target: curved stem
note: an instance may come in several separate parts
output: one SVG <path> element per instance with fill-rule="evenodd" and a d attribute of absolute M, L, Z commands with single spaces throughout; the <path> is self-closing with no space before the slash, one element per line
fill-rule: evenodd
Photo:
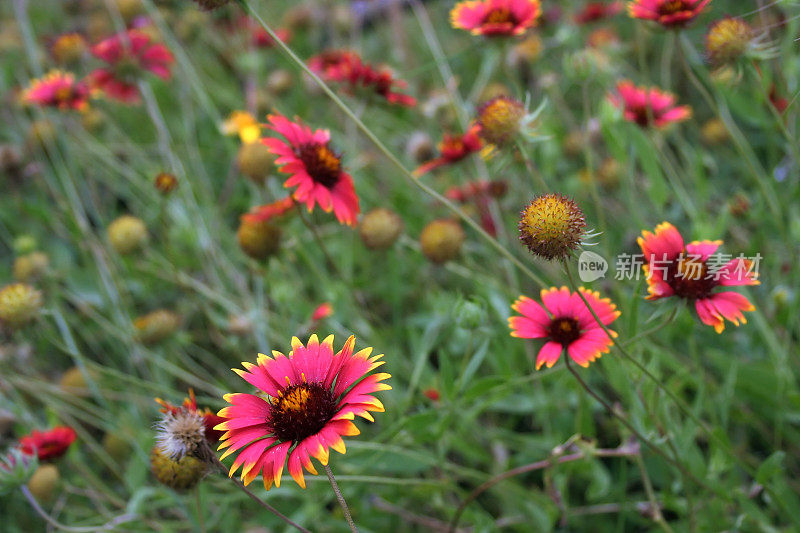
<path fill-rule="evenodd" d="M 357 533 L 358 531 L 352 517 L 348 506 L 339 488 L 329 464 L 325 464 L 324 466 L 326 473 L 336 497 L 350 528 L 353 533 Z"/>
<path fill-rule="evenodd" d="M 113 530 L 119 525 L 137 519 L 136 515 L 130 514 L 123 514 L 102 525 L 96 526 L 77 527 L 69 526 L 60 523 L 50 516 L 40 505 L 27 486 L 23 485 L 20 489 L 30 504 L 39 516 L 47 522 L 47 524 L 56 529 L 74 533 L 90 533 L 100 531 L 109 531 Z"/>
<path fill-rule="evenodd" d="M 524 263 L 489 234 L 476 222 L 468 216 L 452 202 L 429 186 L 417 179 L 387 147 L 333 91 L 330 87 L 297 56 L 292 49 L 279 39 L 271 27 L 264 21 L 247 0 L 237 0 L 244 10 L 257 21 L 273 40 L 279 50 L 294 63 L 319 86 L 322 90 L 342 111 L 391 163 L 396 166 L 406 180 L 442 204 L 476 232 L 495 249 L 541 287 L 545 286 L 543 280 L 527 267 Z"/>

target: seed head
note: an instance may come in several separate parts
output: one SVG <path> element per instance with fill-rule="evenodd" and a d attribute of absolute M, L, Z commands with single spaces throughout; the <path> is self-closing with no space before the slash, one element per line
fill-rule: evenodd
<path fill-rule="evenodd" d="M 113 249 L 122 254 L 128 254 L 138 249 L 145 244 L 148 238 L 147 228 L 144 222 L 139 218 L 128 215 L 123 215 L 112 222 L 109 226 L 107 231 L 109 241 Z"/>
<path fill-rule="evenodd" d="M 389 247 L 396 241 L 403 229 L 404 224 L 402 218 L 394 212 L 385 208 L 376 208 L 365 214 L 359 227 L 359 233 L 364 244 L 371 249 L 385 249 Z"/>
<path fill-rule="evenodd" d="M 424 229 L 420 237 L 420 241 L 423 254 L 431 261 L 438 264 L 441 264 L 455 258 L 458 254 L 465 239 L 465 234 L 459 223 L 450 219 L 438 219 L 428 224 Z"/>
<path fill-rule="evenodd" d="M 205 435 L 205 420 L 202 415 L 197 412 L 184 408 L 164 413 L 160 421 L 156 424 L 157 434 L 157 447 L 168 457 L 176 461 L 186 456 L 195 456 L 206 442 Z"/>
<path fill-rule="evenodd" d="M 503 145 L 513 138 L 519 131 L 521 123 L 526 113 L 524 105 L 515 99 L 504 95 L 495 97 L 481 105 L 478 111 L 478 122 L 481 127 L 480 134 L 487 142 L 497 145 Z"/>
<path fill-rule="evenodd" d="M 275 224 L 268 220 L 259 220 L 248 217 L 242 217 L 237 232 L 237 240 L 242 250 L 249 256 L 257 260 L 264 260 L 277 252 L 279 248 L 282 234 L 281 228 Z"/>
<path fill-rule="evenodd" d="M 207 470 L 207 464 L 198 459 L 190 456 L 185 456 L 176 461 L 164 453 L 157 444 L 151 451 L 150 458 L 151 470 L 158 481 L 168 487 L 178 491 L 184 491 L 193 488 L 203 477 Z"/>
<path fill-rule="evenodd" d="M 14 328 L 23 326 L 34 318 L 42 305 L 42 297 L 41 292 L 24 283 L 13 283 L 0 290 L 0 323 L 4 324 L 10 327 Z"/>
<path fill-rule="evenodd" d="M 246 176 L 252 181 L 257 184 L 261 184 L 270 174 L 274 168 L 274 156 L 270 153 L 268 148 L 260 142 L 256 141 L 243 144 L 240 148 L 237 157 L 237 162 L 240 172 Z"/>
<path fill-rule="evenodd" d="M 754 36 L 752 28 L 741 18 L 725 17 L 711 24 L 706 37 L 706 50 L 710 61 L 715 65 L 719 66 L 733 63 L 745 54 Z"/>
<path fill-rule="evenodd" d="M 520 239 L 529 249 L 532 253 L 549 260 L 566 258 L 570 251 L 576 249 L 584 234 L 586 225 L 584 215 L 576 203 L 562 194 L 550 193 L 536 197 L 522 212 L 519 223 Z"/>
<path fill-rule="evenodd" d="M 155 344 L 165 339 L 175 332 L 179 328 L 181 321 L 181 317 L 172 311 L 165 309 L 158 309 L 135 319 L 133 325 L 137 332 L 137 339 L 144 344 Z"/>

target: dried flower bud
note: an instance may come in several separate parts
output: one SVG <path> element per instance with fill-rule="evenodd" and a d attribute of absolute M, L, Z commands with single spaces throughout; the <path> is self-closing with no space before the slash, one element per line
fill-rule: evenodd
<path fill-rule="evenodd" d="M 397 213 L 385 208 L 376 208 L 365 214 L 359 227 L 359 233 L 363 242 L 368 248 L 375 249 L 385 249 L 391 246 L 397 239 L 403 230 L 404 224 L 402 219 Z"/>
<path fill-rule="evenodd" d="M 431 261 L 438 264 L 441 264 L 455 258 L 458 254 L 465 239 L 465 234 L 459 223 L 450 219 L 439 219 L 428 224 L 424 229 L 420 237 L 420 241 L 423 254 Z"/>

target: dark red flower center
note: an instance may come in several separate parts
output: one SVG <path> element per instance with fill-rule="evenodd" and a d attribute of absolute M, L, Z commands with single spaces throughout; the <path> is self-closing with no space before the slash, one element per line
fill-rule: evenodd
<path fill-rule="evenodd" d="M 303 163 L 307 172 L 313 180 L 331 190 L 338 183 L 341 173 L 341 161 L 339 156 L 327 144 L 307 143 L 299 147 L 297 154 Z"/>
<path fill-rule="evenodd" d="M 636 106 L 629 109 L 633 114 L 634 122 L 641 127 L 645 127 L 649 126 L 652 120 L 656 118 L 655 114 L 651 108 L 647 106 Z"/>
<path fill-rule="evenodd" d="M 679 297 L 691 299 L 699 299 L 707 297 L 713 288 L 718 284 L 713 276 L 708 276 L 708 267 L 705 262 L 696 257 L 683 257 L 677 259 L 668 266 L 666 274 L 665 280 Z"/>
<path fill-rule="evenodd" d="M 684 0 L 669 0 L 662 3 L 659 7 L 659 15 L 663 16 L 667 15 L 671 15 L 687 9 L 687 7 Z"/>
<path fill-rule="evenodd" d="M 275 435 L 281 442 L 292 441 L 298 442 L 318 432 L 329 422 L 336 412 L 337 408 L 337 402 L 331 391 L 319 383 L 302 383 L 289 386 L 281 391 L 280 395 L 271 400 L 272 408 L 267 420 Z"/>
<path fill-rule="evenodd" d="M 517 20 L 513 13 L 508 8 L 497 8 L 488 12 L 483 22 L 485 24 L 509 24 L 516 25 Z"/>
<path fill-rule="evenodd" d="M 547 330 L 548 335 L 550 339 L 561 344 L 566 347 L 580 337 L 581 333 L 580 327 L 578 322 L 576 319 L 569 317 L 560 317 L 552 320 Z"/>

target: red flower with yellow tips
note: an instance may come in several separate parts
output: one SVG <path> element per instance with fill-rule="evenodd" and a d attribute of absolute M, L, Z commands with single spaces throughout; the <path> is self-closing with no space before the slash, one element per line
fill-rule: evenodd
<path fill-rule="evenodd" d="M 668 28 L 681 27 L 686 25 L 699 15 L 702 11 L 712 0 L 635 0 L 628 3 L 628 12 L 630 17 L 639 19 L 652 20 Z"/>
<path fill-rule="evenodd" d="M 372 347 L 353 353 L 355 338 L 350 336 L 340 351 L 333 353 L 333 334 L 320 343 L 316 335 L 311 335 L 306 346 L 296 337 L 292 339 L 292 350 L 288 356 L 276 351 L 270 356 L 259 354 L 256 364 L 243 361 L 244 370 L 233 370 L 258 390 L 258 394 L 236 393 L 223 397 L 232 405 L 221 410 L 218 414 L 226 420 L 215 428 L 224 431 L 219 449 L 227 448 L 221 459 L 232 454 L 238 454 L 230 470 L 231 477 L 241 466 L 241 478 L 246 486 L 262 473 L 265 489 L 280 485 L 285 462 L 291 477 L 305 489 L 304 470 L 317 475 L 311 456 L 327 466 L 330 448 L 345 454 L 345 447 L 342 437 L 358 435 L 359 431 L 353 422 L 355 415 L 373 421 L 370 412 L 384 412 L 383 404 L 371 394 L 392 388 L 381 382 L 391 376 L 386 373 L 369 373 L 383 363 L 380 355 L 370 357 Z"/>
<path fill-rule="evenodd" d="M 30 85 L 22 94 L 22 102 L 45 107 L 55 107 L 62 110 L 74 109 L 79 110 L 86 108 L 89 91 L 87 86 L 84 82 L 76 80 L 74 74 L 57 70 L 53 70 L 43 77 L 32 81 Z"/>
<path fill-rule="evenodd" d="M 439 167 L 455 163 L 465 158 L 471 154 L 480 151 L 484 145 L 480 135 L 480 126 L 474 123 L 465 134 L 457 135 L 445 134 L 438 146 L 440 152 L 440 156 L 421 165 L 413 172 L 417 177 Z"/>
<path fill-rule="evenodd" d="M 455 28 L 467 30 L 474 35 L 493 36 L 510 36 L 519 35 L 535 25 L 542 12 L 540 0 L 468 0 L 457 3 L 450 13 L 451 24 Z"/>

